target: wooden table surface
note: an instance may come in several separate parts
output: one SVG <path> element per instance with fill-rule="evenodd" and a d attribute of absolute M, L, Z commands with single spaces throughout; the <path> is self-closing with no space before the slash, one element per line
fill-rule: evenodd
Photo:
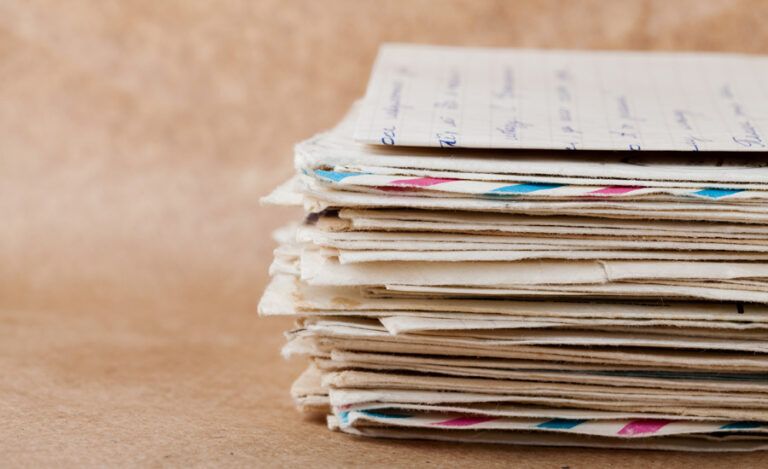
<path fill-rule="evenodd" d="M 257 199 L 292 172 L 291 144 L 333 124 L 364 89 L 373 56 L 380 41 L 540 47 L 700 49 L 767 52 L 766 3 L 743 1 L 486 2 L 482 1 L 255 1 L 139 0 L 127 2 L 30 0 L 0 2 L 0 441 L 0 466 L 353 466 L 474 465 L 532 467 L 669 467 L 756 466 L 764 455 L 706 455 L 572 449 L 545 449 L 360 440 L 327 431 L 322 422 L 304 420 L 292 408 L 287 389 L 304 364 L 284 361 L 278 356 L 289 321 L 257 318 L 256 309 L 273 248 L 270 230 L 300 215 L 296 211 L 260 208 Z"/>

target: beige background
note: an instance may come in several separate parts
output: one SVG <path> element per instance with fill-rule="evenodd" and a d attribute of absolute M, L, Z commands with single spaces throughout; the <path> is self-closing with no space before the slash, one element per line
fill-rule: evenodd
<path fill-rule="evenodd" d="M 356 440 L 326 431 L 321 423 L 302 420 L 293 410 L 286 391 L 303 364 L 279 359 L 285 321 L 257 318 L 255 312 L 273 247 L 268 232 L 299 213 L 259 207 L 257 198 L 291 173 L 291 144 L 333 124 L 363 90 L 378 43 L 389 40 L 458 44 L 587 48 L 696 49 L 768 52 L 768 3 L 753 1 L 325 1 L 31 1 L 0 1 L 0 464 L 16 466 L 48 464 L 141 466 L 180 465 L 287 466 L 486 464 L 490 466 L 591 467 L 613 464 L 648 468 L 675 465 L 744 467 L 766 461 L 762 455 L 672 455 L 661 453 L 517 448 Z"/>

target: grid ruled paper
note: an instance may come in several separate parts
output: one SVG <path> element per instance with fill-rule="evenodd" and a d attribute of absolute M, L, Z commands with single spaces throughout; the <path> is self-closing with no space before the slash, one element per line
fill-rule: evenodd
<path fill-rule="evenodd" d="M 768 151 L 768 57 L 730 54 L 560 51 L 452 47 L 387 44 L 379 52 L 362 106 L 354 138 L 367 143 L 407 146 L 494 148 L 688 151 Z"/>

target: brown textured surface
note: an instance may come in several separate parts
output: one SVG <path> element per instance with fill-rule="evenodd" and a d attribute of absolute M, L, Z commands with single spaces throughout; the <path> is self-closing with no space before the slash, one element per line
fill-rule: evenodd
<path fill-rule="evenodd" d="M 258 207 L 257 198 L 291 172 L 291 143 L 331 125 L 363 90 L 376 45 L 383 40 L 542 47 L 699 49 L 768 52 L 768 4 L 756 1 L 485 2 L 481 1 L 157 1 L 27 1 L 0 2 L 0 439 L 1 465 L 156 465 L 299 466 L 449 464 L 575 468 L 620 464 L 637 467 L 691 466 L 756 466 L 765 455 L 677 455 L 570 449 L 538 449 L 354 440 L 325 430 L 322 423 L 305 421 L 292 410 L 286 391 L 302 363 L 281 361 L 278 352 L 287 321 L 256 319 L 255 310 L 273 248 L 268 232 L 297 213 Z"/>

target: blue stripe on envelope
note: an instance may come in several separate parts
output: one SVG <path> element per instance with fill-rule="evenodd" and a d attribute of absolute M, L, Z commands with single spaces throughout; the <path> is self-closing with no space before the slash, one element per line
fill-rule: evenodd
<path fill-rule="evenodd" d="M 368 410 L 361 410 L 360 413 L 372 417 L 388 419 L 392 418 L 396 419 L 403 418 L 409 418 L 412 416 L 410 415 L 390 412 L 386 409 L 381 409 L 385 412 L 380 412 Z"/>
<path fill-rule="evenodd" d="M 762 427 L 767 425 L 767 422 L 753 421 L 738 421 L 729 423 L 720 427 L 721 430 L 738 430 L 753 429 Z"/>
<path fill-rule="evenodd" d="M 348 177 L 361 175 L 365 173 L 350 173 L 333 171 L 321 170 L 315 170 L 315 175 L 330 181 L 338 182 Z"/>
<path fill-rule="evenodd" d="M 565 430 L 573 428 L 587 421 L 583 419 L 566 419 L 556 418 L 536 425 L 537 428 L 548 429 L 558 429 Z"/>
<path fill-rule="evenodd" d="M 741 189 L 727 189 L 708 188 L 693 193 L 697 195 L 716 199 L 732 195 L 744 191 Z"/>
<path fill-rule="evenodd" d="M 519 184 L 504 186 L 494 189 L 489 193 L 529 193 L 538 191 L 558 188 L 564 186 L 561 184 L 545 184 L 527 183 L 525 184 Z"/>

